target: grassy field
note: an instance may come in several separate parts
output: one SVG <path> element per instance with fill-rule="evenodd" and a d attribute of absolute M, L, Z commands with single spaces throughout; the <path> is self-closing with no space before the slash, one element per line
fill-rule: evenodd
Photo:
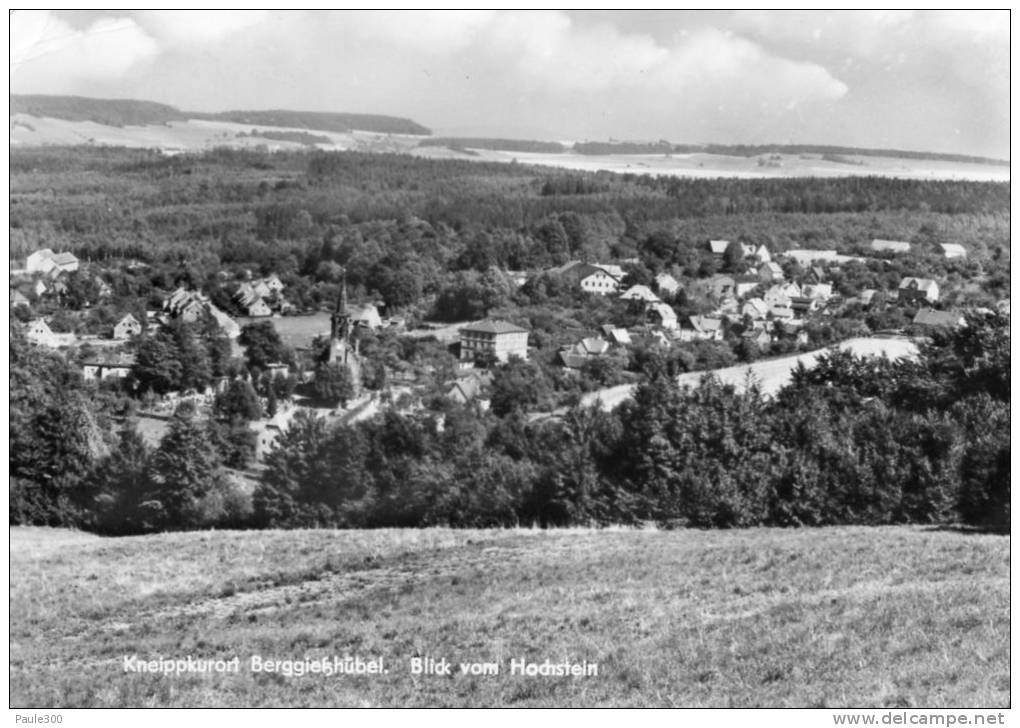
<path fill-rule="evenodd" d="M 728 531 L 540 530 L 474 531 L 437 530 L 206 532 L 112 539 L 50 529 L 11 528 L 11 707 L 160 706 L 623 706 L 1003 707 L 1009 704 L 1009 537 L 903 527 Z M 388 675 L 291 677 L 248 670 L 251 655 L 279 659 L 353 655 L 383 658 Z M 125 673 L 123 656 L 240 659 L 240 673 L 168 675 Z M 496 662 L 501 674 L 440 677 L 409 674 L 409 659 L 425 655 L 452 662 Z M 509 675 L 509 660 L 598 663 L 597 677 L 532 677 Z"/>

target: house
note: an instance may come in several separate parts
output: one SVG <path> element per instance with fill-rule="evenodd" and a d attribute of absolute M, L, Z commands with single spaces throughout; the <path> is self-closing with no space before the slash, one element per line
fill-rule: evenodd
<path fill-rule="evenodd" d="M 958 313 L 928 309 L 920 309 L 914 317 L 913 322 L 915 325 L 928 327 L 940 327 L 955 328 L 964 326 L 966 322 L 964 317 Z"/>
<path fill-rule="evenodd" d="M 458 377 L 447 391 L 447 397 L 461 404 L 480 398 L 486 386 L 491 383 L 492 378 L 490 373 L 486 372 L 473 371 L 467 375 Z"/>
<path fill-rule="evenodd" d="M 592 264 L 576 261 L 572 261 L 550 271 L 555 274 L 567 278 L 584 291 L 598 295 L 604 295 L 617 292 L 624 274 L 623 270 L 619 266 Z"/>
<path fill-rule="evenodd" d="M 820 301 L 828 301 L 832 296 L 832 288 L 831 284 L 807 284 L 802 287 L 802 296 Z"/>
<path fill-rule="evenodd" d="M 722 256 L 728 247 L 730 242 L 726 240 L 710 240 L 708 243 L 708 248 L 713 255 Z"/>
<path fill-rule="evenodd" d="M 29 323 L 25 330 L 25 335 L 28 340 L 35 344 L 52 348 L 58 348 L 64 346 L 68 346 L 74 343 L 76 338 L 73 333 L 63 334 L 58 334 L 53 332 L 44 320 L 40 318 Z"/>
<path fill-rule="evenodd" d="M 124 353 L 104 353 L 93 357 L 87 358 L 82 362 L 82 370 L 83 378 L 87 381 L 100 381 L 112 378 L 124 378 L 128 376 L 135 361 L 135 355 Z"/>
<path fill-rule="evenodd" d="M 783 280 L 784 276 L 782 268 L 776 262 L 769 262 L 761 265 L 757 270 L 758 276 L 760 281 L 766 283 L 777 282 Z"/>
<path fill-rule="evenodd" d="M 486 320 L 460 328 L 460 359 L 462 363 L 474 362 L 481 357 L 490 355 L 500 362 L 505 363 L 512 357 L 527 358 L 528 330 L 506 321 L 498 320 Z"/>
<path fill-rule="evenodd" d="M 706 340 L 713 340 L 720 341 L 723 337 L 723 321 L 718 318 L 703 316 L 692 316 L 688 318 L 685 326 L 680 329 L 680 341 Z"/>
<path fill-rule="evenodd" d="M 50 249 L 46 248 L 35 252 L 29 255 L 26 260 L 26 272 L 31 273 L 40 273 L 47 274 L 54 271 L 58 273 L 65 272 L 73 272 L 79 269 L 79 260 L 72 254 L 68 252 L 62 253 L 55 253 Z"/>
<path fill-rule="evenodd" d="M 930 303 L 938 301 L 939 297 L 939 288 L 935 280 L 910 277 L 902 279 L 898 288 L 899 300 L 907 302 L 926 302 Z"/>
<path fill-rule="evenodd" d="M 274 274 L 262 279 L 265 286 L 269 291 L 271 295 L 276 295 L 281 293 L 285 287 L 281 280 Z"/>
<path fill-rule="evenodd" d="M 765 303 L 771 306 L 788 306 L 791 298 L 787 291 L 789 287 L 780 285 L 773 285 L 766 290 L 762 297 Z"/>
<path fill-rule="evenodd" d="M 859 293 L 859 298 L 863 305 L 870 306 L 872 303 L 877 291 L 876 289 L 864 289 Z"/>
<path fill-rule="evenodd" d="M 34 286 L 33 290 L 37 298 L 43 296 L 47 293 L 48 289 L 46 285 L 42 280 L 37 280 Z"/>
<path fill-rule="evenodd" d="M 820 284 L 825 283 L 827 278 L 825 271 L 821 266 L 811 266 L 809 270 L 807 278 L 811 283 Z"/>
<path fill-rule="evenodd" d="M 655 281 L 658 290 L 669 295 L 675 295 L 682 287 L 679 281 L 678 281 L 671 275 L 667 273 L 661 273 L 656 276 Z"/>
<path fill-rule="evenodd" d="M 909 242 L 878 239 L 872 239 L 870 246 L 871 250 L 877 252 L 888 252 L 896 254 L 900 254 L 909 253 L 911 247 Z"/>
<path fill-rule="evenodd" d="M 678 329 L 678 320 L 675 312 L 672 307 L 665 303 L 660 302 L 651 304 L 647 307 L 647 312 L 651 320 L 663 328 L 671 331 Z"/>
<path fill-rule="evenodd" d="M 817 311 L 820 307 L 819 299 L 805 296 L 795 297 L 790 299 L 790 303 L 788 307 L 774 307 L 777 309 L 782 310 L 791 309 L 796 315 L 803 315 Z"/>
<path fill-rule="evenodd" d="M 264 372 L 269 378 L 274 379 L 278 377 L 282 377 L 285 378 L 289 376 L 289 367 L 286 363 L 278 362 L 272 362 L 266 364 Z"/>
<path fill-rule="evenodd" d="M 759 245 L 752 254 L 752 257 L 756 258 L 761 263 L 767 263 L 772 261 L 771 253 L 765 245 Z"/>
<path fill-rule="evenodd" d="M 620 294 L 620 299 L 625 300 L 629 300 L 642 301 L 648 303 L 658 303 L 662 300 L 650 290 L 647 286 L 641 285 L 634 285 L 628 289 L 624 293 Z"/>
<path fill-rule="evenodd" d="M 761 298 L 750 298 L 745 302 L 741 309 L 741 316 L 749 318 L 753 320 L 759 320 L 763 319 L 767 316 L 769 309 L 769 305 Z"/>
<path fill-rule="evenodd" d="M 472 376 L 467 376 L 456 379 L 446 393 L 446 397 L 460 404 L 464 404 L 477 398 L 482 390 L 482 383 L 479 378 Z"/>
<path fill-rule="evenodd" d="M 620 346 L 628 345 L 632 343 L 630 335 L 626 329 L 613 327 L 612 325 L 603 325 L 601 329 L 603 333 L 611 343 Z"/>
<path fill-rule="evenodd" d="M 756 344 L 759 350 L 765 351 L 771 344 L 771 336 L 763 329 L 751 329 L 741 333 L 741 339 Z"/>
<path fill-rule="evenodd" d="M 610 343 L 601 338 L 589 337 L 582 340 L 572 346 L 564 348 L 558 353 L 562 364 L 569 369 L 580 369 L 589 359 L 602 356 L 610 350 Z"/>
<path fill-rule="evenodd" d="M 10 308 L 13 309 L 19 306 L 30 306 L 30 302 L 26 296 L 17 290 L 12 290 L 10 293 Z"/>
<path fill-rule="evenodd" d="M 967 255 L 966 249 L 961 245 L 957 244 L 948 243 L 946 244 L 940 244 L 943 254 L 946 259 L 959 258 L 965 258 Z"/>
<path fill-rule="evenodd" d="M 124 340 L 132 338 L 141 334 L 142 330 L 142 326 L 133 315 L 127 314 L 113 327 L 112 338 L 116 340 Z"/>
<path fill-rule="evenodd" d="M 570 347 L 566 347 L 559 352 L 559 357 L 563 366 L 569 369 L 580 369 L 590 359 L 602 356 L 610 350 L 610 344 L 601 338 L 585 338 Z"/>
<path fill-rule="evenodd" d="M 248 316 L 252 318 L 261 317 L 268 317 L 273 313 L 266 302 L 260 298 L 257 298 L 256 300 L 247 306 L 246 312 Z"/>
<path fill-rule="evenodd" d="M 759 263 L 766 263 L 771 261 L 771 253 L 765 245 L 741 244 L 742 251 L 745 258 L 750 258 L 754 259 Z"/>
<path fill-rule="evenodd" d="M 795 312 L 792 308 L 773 306 L 769 311 L 769 315 L 773 320 L 780 321 L 787 321 L 795 319 Z"/>
<path fill-rule="evenodd" d="M 372 304 L 366 304 L 362 306 L 349 306 L 347 312 L 353 324 L 359 326 L 375 330 L 381 328 L 383 324 L 377 306 Z"/>
<path fill-rule="evenodd" d="M 738 276 L 734 278 L 734 295 L 738 298 L 742 298 L 755 289 L 760 285 L 759 279 L 754 276 Z"/>

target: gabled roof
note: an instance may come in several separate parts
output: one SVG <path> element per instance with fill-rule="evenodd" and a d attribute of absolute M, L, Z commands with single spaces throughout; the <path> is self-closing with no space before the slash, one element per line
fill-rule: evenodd
<path fill-rule="evenodd" d="M 795 314 L 792 308 L 773 306 L 769 312 L 772 317 L 778 319 L 789 319 L 794 318 Z"/>
<path fill-rule="evenodd" d="M 631 338 L 629 332 L 625 329 L 621 328 L 617 328 L 607 324 L 601 327 L 603 334 L 617 344 L 631 344 Z"/>
<path fill-rule="evenodd" d="M 675 322 L 677 318 L 676 314 L 672 307 L 665 303 L 660 302 L 658 303 L 649 304 L 648 311 L 656 313 L 664 322 L 669 321 Z"/>
<path fill-rule="evenodd" d="M 639 300 L 649 302 L 659 302 L 662 300 L 655 294 L 647 286 L 638 284 L 631 287 L 620 295 L 620 299 L 631 300 Z"/>
<path fill-rule="evenodd" d="M 223 333 L 229 338 L 237 338 L 241 332 L 240 326 L 224 312 L 212 304 L 208 304 L 208 310 Z"/>
<path fill-rule="evenodd" d="M 691 316 L 688 320 L 694 330 L 705 332 L 713 332 L 722 329 L 723 323 L 721 319 L 703 316 Z"/>
<path fill-rule="evenodd" d="M 559 352 L 560 360 L 565 367 L 572 369 L 580 369 L 589 359 L 589 357 L 566 350 Z"/>
<path fill-rule="evenodd" d="M 576 353 L 584 353 L 590 355 L 599 355 L 603 354 L 609 350 L 610 346 L 608 342 L 601 338 L 589 337 L 581 340 L 575 347 Z"/>
<path fill-rule="evenodd" d="M 744 304 L 743 308 L 751 308 L 749 315 L 763 317 L 767 315 L 769 308 L 768 304 L 762 299 L 755 297 L 747 300 Z"/>
<path fill-rule="evenodd" d="M 528 333 L 529 330 L 503 320 L 486 320 L 465 326 L 460 329 L 461 332 L 473 332 L 497 334 L 520 333 Z"/>
<path fill-rule="evenodd" d="M 802 287 L 802 294 L 806 297 L 818 299 L 829 299 L 832 295 L 832 288 L 831 284 L 809 284 Z"/>
<path fill-rule="evenodd" d="M 77 257 L 68 252 L 62 252 L 51 256 L 51 258 L 56 264 L 61 265 L 73 264 L 78 262 Z"/>
<path fill-rule="evenodd" d="M 908 277 L 901 280 L 899 287 L 900 290 L 911 289 L 915 289 L 927 292 L 939 290 L 937 284 L 933 279 L 928 279 Z"/>
<path fill-rule="evenodd" d="M 720 255 L 724 253 L 731 241 L 723 240 L 709 240 L 709 247 L 712 253 Z"/>
<path fill-rule="evenodd" d="M 655 280 L 657 285 L 660 289 L 668 291 L 672 293 L 679 289 L 681 285 L 679 281 L 671 275 L 667 273 L 661 273 L 656 276 Z"/>
<path fill-rule="evenodd" d="M 966 249 L 962 245 L 950 243 L 939 244 L 946 258 L 962 257 L 966 257 L 967 253 Z"/>
<path fill-rule="evenodd" d="M 609 275 L 617 279 L 621 279 L 624 277 L 625 273 L 621 266 L 610 264 L 591 264 L 595 267 L 600 269 Z"/>

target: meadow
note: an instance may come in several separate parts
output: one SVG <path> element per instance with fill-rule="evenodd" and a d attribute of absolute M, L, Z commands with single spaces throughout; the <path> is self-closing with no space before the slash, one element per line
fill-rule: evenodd
<path fill-rule="evenodd" d="M 107 539 L 68 530 L 11 527 L 11 707 L 420 706 L 616 706 L 1001 707 L 1009 705 L 1009 537 L 915 526 L 866 528 L 698 530 L 571 529 L 194 532 Z M 383 658 L 388 675 L 291 677 L 248 670 L 251 655 L 275 659 L 352 655 Z M 240 658 L 240 673 L 165 675 L 124 672 L 125 655 L 147 660 L 162 657 Z M 498 663 L 502 674 L 440 677 L 409 674 L 410 659 L 417 656 Z M 598 663 L 598 676 L 529 677 L 509 674 L 509 661 Z"/>

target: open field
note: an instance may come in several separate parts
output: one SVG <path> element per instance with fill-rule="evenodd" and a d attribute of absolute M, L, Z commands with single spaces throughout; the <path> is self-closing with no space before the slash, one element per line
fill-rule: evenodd
<path fill-rule="evenodd" d="M 299 349 L 309 348 L 313 340 L 319 335 L 329 336 L 331 325 L 329 312 L 316 312 L 318 313 L 291 316 L 255 318 L 239 317 L 235 319 L 240 327 L 250 323 L 271 322 L 285 345 L 292 348 Z"/>
<path fill-rule="evenodd" d="M 725 177 L 748 178 L 876 176 L 919 179 L 944 179 L 1010 181 L 1010 167 L 951 161 L 843 155 L 844 161 L 827 160 L 818 155 L 779 154 L 766 165 L 759 164 L 759 156 L 749 157 L 699 153 L 688 154 L 588 155 L 568 151 L 563 153 L 529 153 L 480 149 L 467 151 L 438 147 L 418 147 L 424 137 L 360 131 L 341 133 L 314 130 L 314 136 L 328 138 L 331 142 L 313 145 L 322 150 L 410 153 L 420 157 L 528 164 L 592 172 L 602 170 L 621 173 L 707 178 Z M 73 121 L 16 114 L 11 117 L 10 145 L 20 147 L 85 144 L 142 148 L 162 148 L 174 151 L 201 151 L 217 147 L 287 149 L 309 148 L 304 144 L 248 135 L 254 130 L 277 132 L 305 132 L 309 130 L 208 120 L 173 121 L 158 125 L 113 127 L 87 121 Z"/>
<path fill-rule="evenodd" d="M 107 539 L 57 529 L 11 528 L 11 707 L 146 706 L 656 706 L 1001 707 L 1009 704 L 1009 537 L 903 527 L 725 531 L 573 530 L 450 531 L 446 530 L 203 532 Z M 251 655 L 280 659 L 331 656 L 382 657 L 389 673 L 376 676 L 293 676 L 249 671 Z M 124 656 L 240 659 L 240 673 L 165 676 L 124 671 Z M 452 661 L 496 661 L 499 675 L 435 677 L 408 674 L 409 659 L 425 655 Z M 508 674 L 510 659 L 598 663 L 597 677 L 528 677 Z"/>

